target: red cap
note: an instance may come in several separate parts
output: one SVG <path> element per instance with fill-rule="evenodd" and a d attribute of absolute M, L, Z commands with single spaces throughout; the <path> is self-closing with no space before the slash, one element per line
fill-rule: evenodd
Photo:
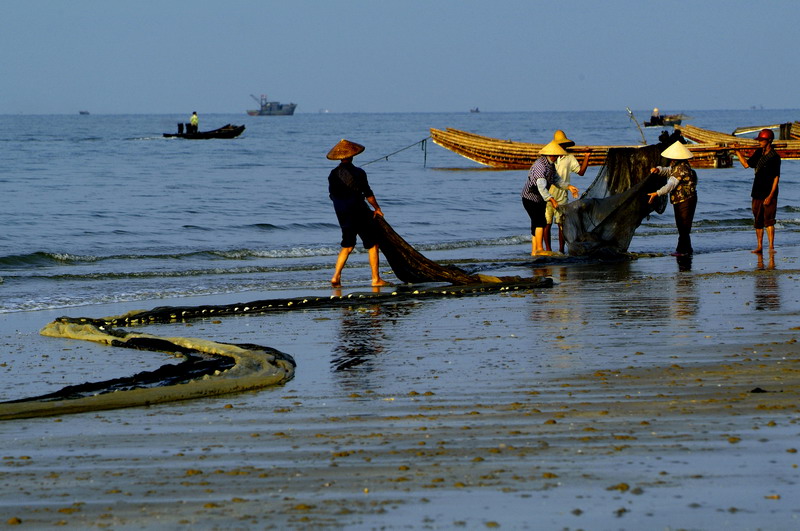
<path fill-rule="evenodd" d="M 755 139 L 759 140 L 763 139 L 771 141 L 774 140 L 774 134 L 772 130 L 771 129 L 767 129 L 765 128 L 760 131 Z"/>

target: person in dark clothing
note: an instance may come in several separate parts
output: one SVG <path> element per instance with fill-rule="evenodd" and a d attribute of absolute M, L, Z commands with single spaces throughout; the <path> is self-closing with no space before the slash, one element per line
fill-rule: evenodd
<path fill-rule="evenodd" d="M 328 179 L 329 185 L 329 193 L 342 233 L 341 249 L 337 259 L 331 283 L 332 287 L 341 287 L 341 274 L 349 256 L 355 247 L 357 235 L 361 238 L 364 247 L 368 252 L 373 287 L 392 285 L 380 278 L 379 267 L 379 251 L 373 218 L 383 214 L 369 185 L 366 172 L 352 164 L 353 157 L 364 151 L 365 146 L 343 139 L 327 153 L 328 160 L 341 160 L 340 164 L 330 172 Z M 372 211 L 368 205 L 372 206 Z"/>
<path fill-rule="evenodd" d="M 759 147 L 747 160 L 739 149 L 735 152 L 744 168 L 754 167 L 754 179 L 751 193 L 754 224 L 757 240 L 757 247 L 751 252 L 756 253 L 763 253 L 763 234 L 766 228 L 770 253 L 774 250 L 774 231 L 777 211 L 781 158 L 773 147 L 774 133 L 769 129 L 762 129 L 756 137 L 759 142 Z"/>

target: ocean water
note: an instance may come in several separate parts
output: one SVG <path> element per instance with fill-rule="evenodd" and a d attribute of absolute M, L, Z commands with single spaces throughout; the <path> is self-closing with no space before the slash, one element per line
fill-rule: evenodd
<path fill-rule="evenodd" d="M 427 140 L 430 128 L 452 127 L 494 137 L 533 142 L 547 142 L 558 127 L 579 144 L 636 145 L 641 135 L 624 110 L 617 112 L 435 113 L 366 114 L 299 114 L 289 117 L 256 117 L 219 114 L 201 115 L 201 131 L 232 123 L 248 126 L 238 139 L 195 141 L 162 138 L 188 115 L 0 115 L 0 313 L 18 312 L 220 294 L 243 294 L 253 291 L 319 289 L 327 287 L 341 236 L 327 193 L 327 173 L 336 164 L 324 156 L 341 137 L 365 144 L 367 150 L 354 161 L 365 169 L 388 222 L 408 241 L 433 260 L 482 263 L 524 258 L 530 251 L 529 221 L 518 199 L 526 171 L 490 171 Z M 737 164 L 733 169 L 699 170 L 699 202 L 692 242 L 698 254 L 753 248 L 755 242 L 748 203 L 753 172 Z M 743 111 L 685 111 L 693 125 L 728 132 L 740 126 L 781 123 L 799 118 L 799 110 L 747 110 Z M 800 243 L 800 162 L 783 162 L 779 206 L 778 245 Z M 646 253 L 671 252 L 677 240 L 670 206 L 664 214 L 652 216 L 637 230 L 630 251 Z M 361 249 L 351 257 L 344 279 L 347 288 L 366 287 L 369 280 L 366 257 Z M 592 182 L 599 168 L 592 168 L 572 182 L 582 190 Z M 644 129 L 649 142 L 655 142 L 661 129 Z M 636 111 L 640 121 L 648 118 L 648 111 Z"/>

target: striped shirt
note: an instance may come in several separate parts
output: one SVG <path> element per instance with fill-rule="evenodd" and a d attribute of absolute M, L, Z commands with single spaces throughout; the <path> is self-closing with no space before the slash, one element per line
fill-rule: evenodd
<path fill-rule="evenodd" d="M 552 197 L 549 191 L 550 185 L 555 185 L 559 188 L 567 188 L 560 176 L 556 173 L 555 164 L 551 162 L 546 156 L 540 156 L 534 163 L 529 170 L 527 180 L 522 190 L 521 197 L 537 203 L 548 201 Z"/>

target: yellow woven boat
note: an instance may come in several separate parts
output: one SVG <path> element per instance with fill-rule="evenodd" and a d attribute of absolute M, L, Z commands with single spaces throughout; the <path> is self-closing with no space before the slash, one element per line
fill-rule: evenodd
<path fill-rule="evenodd" d="M 775 124 L 756 126 L 739 127 L 731 133 L 736 136 L 746 134 L 755 133 L 764 128 L 770 129 L 779 130 L 781 138 L 789 140 L 800 140 L 800 122 L 796 121 L 779 124 Z"/>
<path fill-rule="evenodd" d="M 690 125 L 676 125 L 675 130 L 680 131 L 683 136 L 688 139 L 695 142 L 707 144 L 715 144 L 721 148 L 732 150 L 739 149 L 751 150 L 758 147 L 758 143 L 755 139 L 745 138 L 711 130 L 705 129 Z M 795 140 L 777 140 L 773 141 L 773 147 L 783 160 L 800 160 L 800 139 Z M 689 145 L 690 149 L 693 147 Z"/>
<path fill-rule="evenodd" d="M 528 169 L 538 157 L 539 152 L 545 144 L 529 143 L 497 139 L 450 128 L 443 130 L 432 128 L 430 130 L 432 140 L 437 144 L 466 158 L 495 169 L 504 170 Z M 723 168 L 732 166 L 732 154 L 729 149 L 720 147 L 717 142 L 686 145 L 693 152 L 692 166 L 696 168 Z M 604 164 L 607 151 L 611 148 L 620 147 L 639 148 L 640 146 L 575 145 L 569 149 L 580 161 L 585 154 L 589 152 L 589 166 L 597 166 Z"/>

